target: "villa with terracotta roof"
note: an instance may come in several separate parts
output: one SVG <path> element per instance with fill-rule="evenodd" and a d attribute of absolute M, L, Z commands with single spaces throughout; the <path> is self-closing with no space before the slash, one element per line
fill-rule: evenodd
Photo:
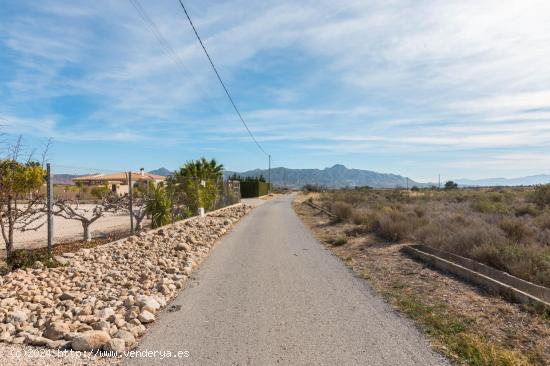
<path fill-rule="evenodd" d="M 128 172 L 116 172 L 118 173 L 106 174 L 100 174 L 76 177 L 71 180 L 78 186 L 87 187 L 108 186 L 111 191 L 121 196 L 129 193 L 129 176 Z M 133 187 L 146 187 L 149 183 L 153 183 L 153 185 L 163 185 L 167 177 L 144 172 L 144 168 L 137 172 L 132 172 L 131 176 Z"/>

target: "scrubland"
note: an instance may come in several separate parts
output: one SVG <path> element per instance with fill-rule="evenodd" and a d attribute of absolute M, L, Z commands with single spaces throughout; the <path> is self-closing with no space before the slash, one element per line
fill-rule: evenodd
<path fill-rule="evenodd" d="M 532 282 L 546 286 L 550 286 L 550 185 L 527 188 L 425 190 L 409 190 L 345 189 L 307 193 L 296 196 L 294 209 L 319 240 L 359 276 L 365 279 L 394 308 L 414 321 L 418 328 L 426 334 L 434 348 L 456 365 L 494 366 L 550 365 L 550 314 L 511 302 L 446 273 L 435 270 L 402 254 L 399 249 L 406 243 L 421 243 L 468 257 Z M 315 208 L 302 203 L 307 200 L 315 203 Z"/>
<path fill-rule="evenodd" d="M 550 286 L 550 185 L 531 188 L 424 190 L 413 191 L 399 190 L 346 189 L 321 193 L 317 201 L 336 216 L 336 220 L 353 224 L 350 234 L 365 233 L 373 233 L 382 240 L 389 242 L 418 242 L 476 260 L 524 279 L 545 286 Z"/>

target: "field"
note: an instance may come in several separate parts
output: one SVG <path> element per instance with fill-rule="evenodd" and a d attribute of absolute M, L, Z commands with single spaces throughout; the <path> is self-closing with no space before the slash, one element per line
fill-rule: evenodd
<path fill-rule="evenodd" d="M 336 215 L 339 221 L 353 224 L 349 234 L 360 233 L 372 233 L 382 240 L 391 243 L 416 242 L 421 243 L 473 259 L 531 282 L 550 287 L 550 189 L 547 185 L 535 188 L 515 189 L 468 189 L 407 191 L 403 190 L 339 190 L 319 194 L 318 202 Z"/>
<path fill-rule="evenodd" d="M 295 210 L 320 241 L 359 276 L 363 278 L 394 308 L 413 320 L 428 337 L 434 348 L 458 365 L 550 365 L 550 323 L 548 315 L 492 295 L 479 288 L 447 274 L 434 270 L 402 254 L 400 250 L 404 243 L 416 242 L 423 243 L 470 257 L 534 282 L 548 285 L 550 259 L 547 241 L 548 229 L 544 224 L 548 217 L 548 206 L 541 198 L 541 191 L 532 189 L 421 191 L 389 190 L 359 190 L 352 189 L 297 195 L 294 206 Z M 310 201 L 323 207 L 335 217 L 302 202 Z"/>

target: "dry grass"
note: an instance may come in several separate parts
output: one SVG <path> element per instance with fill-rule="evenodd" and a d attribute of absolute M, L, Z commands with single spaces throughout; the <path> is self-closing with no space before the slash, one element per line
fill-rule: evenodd
<path fill-rule="evenodd" d="M 350 220 L 336 223 L 319 211 L 297 203 L 295 210 L 320 241 L 326 245 L 360 276 L 364 278 L 395 308 L 414 321 L 429 338 L 434 348 L 458 365 L 500 366 L 519 365 L 550 365 L 550 329 L 548 317 L 534 312 L 500 298 L 487 294 L 473 286 L 429 268 L 401 254 L 399 250 L 401 245 L 382 240 L 376 231 L 366 231 L 366 227 L 377 228 L 372 219 L 385 209 L 374 210 L 364 207 L 356 208 Z M 414 213 L 416 222 L 425 227 L 422 222 L 430 213 L 430 203 L 418 204 L 419 210 L 408 210 L 405 218 Z M 441 220 L 451 220 L 456 227 L 463 227 L 469 223 L 470 217 L 454 214 Z M 478 240 L 466 229 L 461 232 L 461 241 Z M 496 221 L 494 225 L 481 226 L 480 233 L 489 227 L 504 236 Z M 338 246 L 334 246 L 334 239 L 344 234 L 347 238 L 346 243 Z M 400 203 L 401 211 L 408 205 Z M 370 197 L 372 204 L 379 199 Z M 456 193 L 450 193 L 454 198 L 459 197 Z M 398 206 L 392 205 L 394 211 Z"/>
<path fill-rule="evenodd" d="M 318 196 L 317 203 L 334 213 L 340 222 L 357 225 L 356 231 L 375 234 L 380 238 L 391 243 L 412 242 L 419 242 L 482 262 L 493 267 L 532 282 L 550 287 L 550 188 L 542 186 L 535 189 L 520 189 L 476 190 L 472 189 L 452 190 L 424 190 L 413 192 L 402 190 L 363 190 L 345 189 L 326 192 Z"/>

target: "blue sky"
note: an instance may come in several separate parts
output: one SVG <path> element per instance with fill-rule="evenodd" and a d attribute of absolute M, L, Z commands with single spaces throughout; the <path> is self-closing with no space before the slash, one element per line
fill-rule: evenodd
<path fill-rule="evenodd" d="M 439 172 L 444 179 L 518 176 L 550 172 L 550 4 L 547 0 L 373 1 L 236 1 L 186 0 L 189 11 L 236 102 L 260 143 L 273 155 L 273 165 L 295 168 L 321 168 L 338 163 L 351 167 L 402 174 L 418 180 L 436 180 Z M 203 156 L 216 158 L 233 171 L 267 166 L 267 160 L 248 136 L 224 96 L 176 0 L 139 1 L 181 60 L 182 68 L 167 54 L 129 1 L 2 1 L 0 12 L 0 123 L 11 138 L 22 134 L 28 147 L 40 146 L 52 137 L 49 159 L 54 164 L 110 169 L 175 168 L 186 160 Z"/>

